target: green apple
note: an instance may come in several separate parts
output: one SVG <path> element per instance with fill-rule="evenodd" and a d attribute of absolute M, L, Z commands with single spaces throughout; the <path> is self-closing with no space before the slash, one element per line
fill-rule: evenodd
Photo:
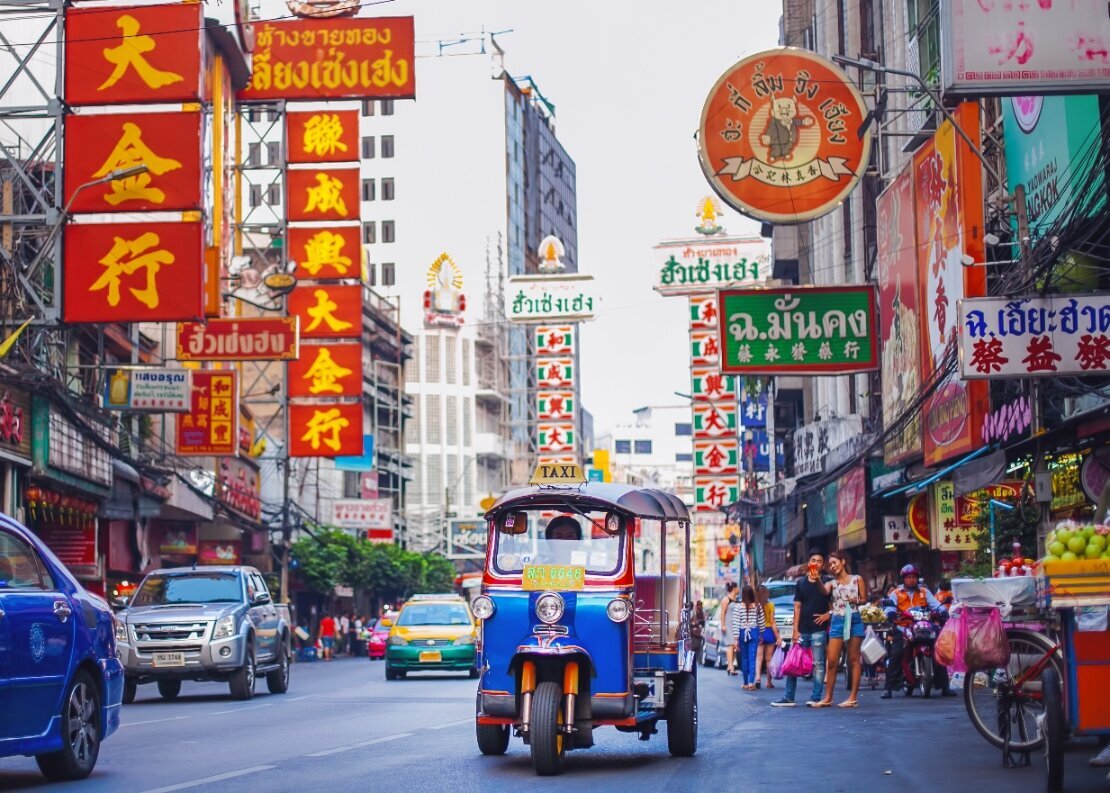
<path fill-rule="evenodd" d="M 1047 546 L 1047 549 L 1052 556 L 1058 558 L 1068 549 L 1061 541 L 1055 541 Z"/>
<path fill-rule="evenodd" d="M 1046 536 L 1046 545 L 1056 542 L 1057 538 L 1056 531 L 1052 529 Z"/>
<path fill-rule="evenodd" d="M 1084 553 L 1087 543 L 1086 538 L 1081 535 L 1074 535 L 1066 543 L 1068 549 L 1076 554 Z"/>
<path fill-rule="evenodd" d="M 1110 560 L 1110 548 L 1102 553 L 1101 558 L 1104 559 Z"/>
<path fill-rule="evenodd" d="M 1045 562 L 1055 562 L 1060 561 L 1060 557 L 1055 555 L 1050 554 L 1040 561 Z"/>
<path fill-rule="evenodd" d="M 1107 539 L 1105 536 L 1096 534 L 1088 540 L 1088 548 L 1094 546 L 1099 549 L 1100 553 L 1107 549 Z"/>
<path fill-rule="evenodd" d="M 1088 559 L 1100 559 L 1103 550 L 1093 545 L 1088 545 L 1085 550 L 1085 557 Z"/>
<path fill-rule="evenodd" d="M 1062 561 L 1075 561 L 1078 559 L 1077 555 L 1073 552 L 1069 550 L 1063 553 L 1060 557 Z"/>
<path fill-rule="evenodd" d="M 1073 531 L 1066 529 L 1060 529 L 1056 531 L 1056 540 L 1066 545 L 1073 536 Z"/>
<path fill-rule="evenodd" d="M 1083 532 L 1084 536 L 1089 539 L 1091 537 L 1095 534 L 1095 529 L 1093 525 L 1089 525 L 1083 528 Z"/>

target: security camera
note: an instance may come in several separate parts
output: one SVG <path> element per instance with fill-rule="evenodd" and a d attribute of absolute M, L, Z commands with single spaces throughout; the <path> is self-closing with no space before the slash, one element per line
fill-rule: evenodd
<path fill-rule="evenodd" d="M 237 276 L 241 274 L 243 270 L 250 266 L 251 260 L 249 256 L 233 256 L 227 270 L 231 276 Z"/>
<path fill-rule="evenodd" d="M 968 267 L 975 265 L 975 260 L 969 254 L 964 254 L 960 256 L 960 261 L 963 266 Z"/>
<path fill-rule="evenodd" d="M 992 233 L 988 233 L 984 235 L 984 241 L 987 245 L 992 246 L 996 246 L 1000 244 L 1000 238 L 996 234 Z"/>

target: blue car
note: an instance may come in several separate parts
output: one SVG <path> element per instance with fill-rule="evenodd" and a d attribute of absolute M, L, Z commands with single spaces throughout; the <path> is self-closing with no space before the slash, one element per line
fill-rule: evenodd
<path fill-rule="evenodd" d="M 106 602 L 85 590 L 36 535 L 5 515 L 0 515 L 0 756 L 33 755 L 45 777 L 69 781 L 87 777 L 94 768 L 102 741 L 119 727 L 124 678 L 122 667 L 116 656 L 114 619 Z"/>

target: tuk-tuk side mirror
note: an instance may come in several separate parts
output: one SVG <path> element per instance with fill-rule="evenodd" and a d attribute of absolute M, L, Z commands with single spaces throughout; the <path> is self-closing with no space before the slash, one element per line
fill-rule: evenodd
<path fill-rule="evenodd" d="M 525 511 L 504 513 L 499 520 L 499 529 L 502 533 L 512 535 L 518 535 L 525 534 L 528 529 L 528 517 Z"/>

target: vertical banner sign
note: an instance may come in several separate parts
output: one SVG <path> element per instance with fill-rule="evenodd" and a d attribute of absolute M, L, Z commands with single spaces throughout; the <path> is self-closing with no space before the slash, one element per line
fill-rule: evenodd
<path fill-rule="evenodd" d="M 289 163 L 315 163 L 359 161 L 359 115 L 357 110 L 288 112 L 286 116 L 287 142 L 287 157 Z"/>
<path fill-rule="evenodd" d="M 304 345 L 301 349 L 300 359 L 288 363 L 288 396 L 293 397 L 356 397 L 362 394 L 362 345 L 356 341 L 330 344 Z"/>
<path fill-rule="evenodd" d="M 287 171 L 287 219 L 291 221 L 317 221 L 358 220 L 360 207 L 360 173 L 357 167 L 347 168 L 310 168 Z"/>
<path fill-rule="evenodd" d="M 315 279 L 319 280 L 359 278 L 361 274 L 360 257 L 360 231 L 357 225 L 313 227 L 292 226 L 288 230 L 289 256 L 296 264 L 295 276 L 299 279 Z"/>
<path fill-rule="evenodd" d="M 176 449 L 178 456 L 235 456 L 238 450 L 239 392 L 237 384 L 237 372 L 233 370 L 193 370 L 191 408 L 189 412 L 177 416 Z"/>
<path fill-rule="evenodd" d="M 192 102 L 203 98 L 202 53 L 205 5 L 201 3 L 177 3 L 161 5 L 112 7 L 98 5 L 76 9 L 68 7 L 65 14 L 65 100 L 68 105 L 116 105 L 155 102 L 160 103 Z"/>
<path fill-rule="evenodd" d="M 912 405 L 921 388 L 921 347 L 918 322 L 919 292 L 914 193 L 914 173 L 909 164 L 879 197 L 877 203 L 879 318 L 882 343 L 881 366 L 883 387 L 882 400 L 884 423 L 889 426 Z M 883 453 L 887 463 L 892 465 L 922 453 L 920 412 L 915 409 L 913 418 L 886 442 Z"/>
<path fill-rule="evenodd" d="M 866 523 L 867 505 L 866 468 L 862 464 L 841 477 L 837 484 L 837 518 L 840 548 L 847 548 L 865 544 L 867 539 Z"/>
<path fill-rule="evenodd" d="M 287 301 L 288 313 L 299 318 L 300 338 L 359 338 L 362 332 L 362 287 L 355 285 L 338 286 L 334 285 L 308 284 L 296 287 L 290 294 Z"/>
<path fill-rule="evenodd" d="M 150 222 L 109 224 L 70 224 L 65 227 L 63 316 L 66 323 L 161 322 L 199 319 L 203 316 L 202 263 L 203 226 L 199 223 Z"/>
<path fill-rule="evenodd" d="M 914 155 L 918 255 L 923 298 L 918 314 L 921 325 L 923 356 L 922 381 L 929 379 L 958 337 L 957 305 L 962 298 L 979 296 L 985 293 L 985 267 L 964 267 L 960 260 L 965 253 L 977 261 L 983 261 L 983 202 L 980 163 L 957 136 L 951 123 L 945 121 L 931 140 Z M 988 400 L 987 386 L 983 383 L 964 383 L 955 374 L 946 379 L 923 406 L 925 465 L 933 466 L 977 448 Z M 979 138 L 978 104 L 969 101 L 958 106 L 955 117 L 973 141 Z"/>
<path fill-rule="evenodd" d="M 361 402 L 344 403 L 289 403 L 290 457 L 316 457 L 361 456 L 363 451 L 363 410 Z"/>
<path fill-rule="evenodd" d="M 65 115 L 65 163 L 64 176 L 65 198 L 72 213 L 93 212 L 100 213 L 193 210 L 202 207 L 201 172 L 202 114 L 198 112 L 177 113 Z M 90 187 L 85 186 L 111 173 L 144 165 L 147 172 Z M 81 65 L 71 65 L 70 70 L 81 69 Z"/>
<path fill-rule="evenodd" d="M 978 546 L 978 528 L 959 526 L 957 518 L 957 501 L 951 480 L 942 480 L 930 486 L 929 500 L 930 516 L 930 531 L 931 545 L 935 550 L 948 551 L 966 551 L 975 550 Z"/>

